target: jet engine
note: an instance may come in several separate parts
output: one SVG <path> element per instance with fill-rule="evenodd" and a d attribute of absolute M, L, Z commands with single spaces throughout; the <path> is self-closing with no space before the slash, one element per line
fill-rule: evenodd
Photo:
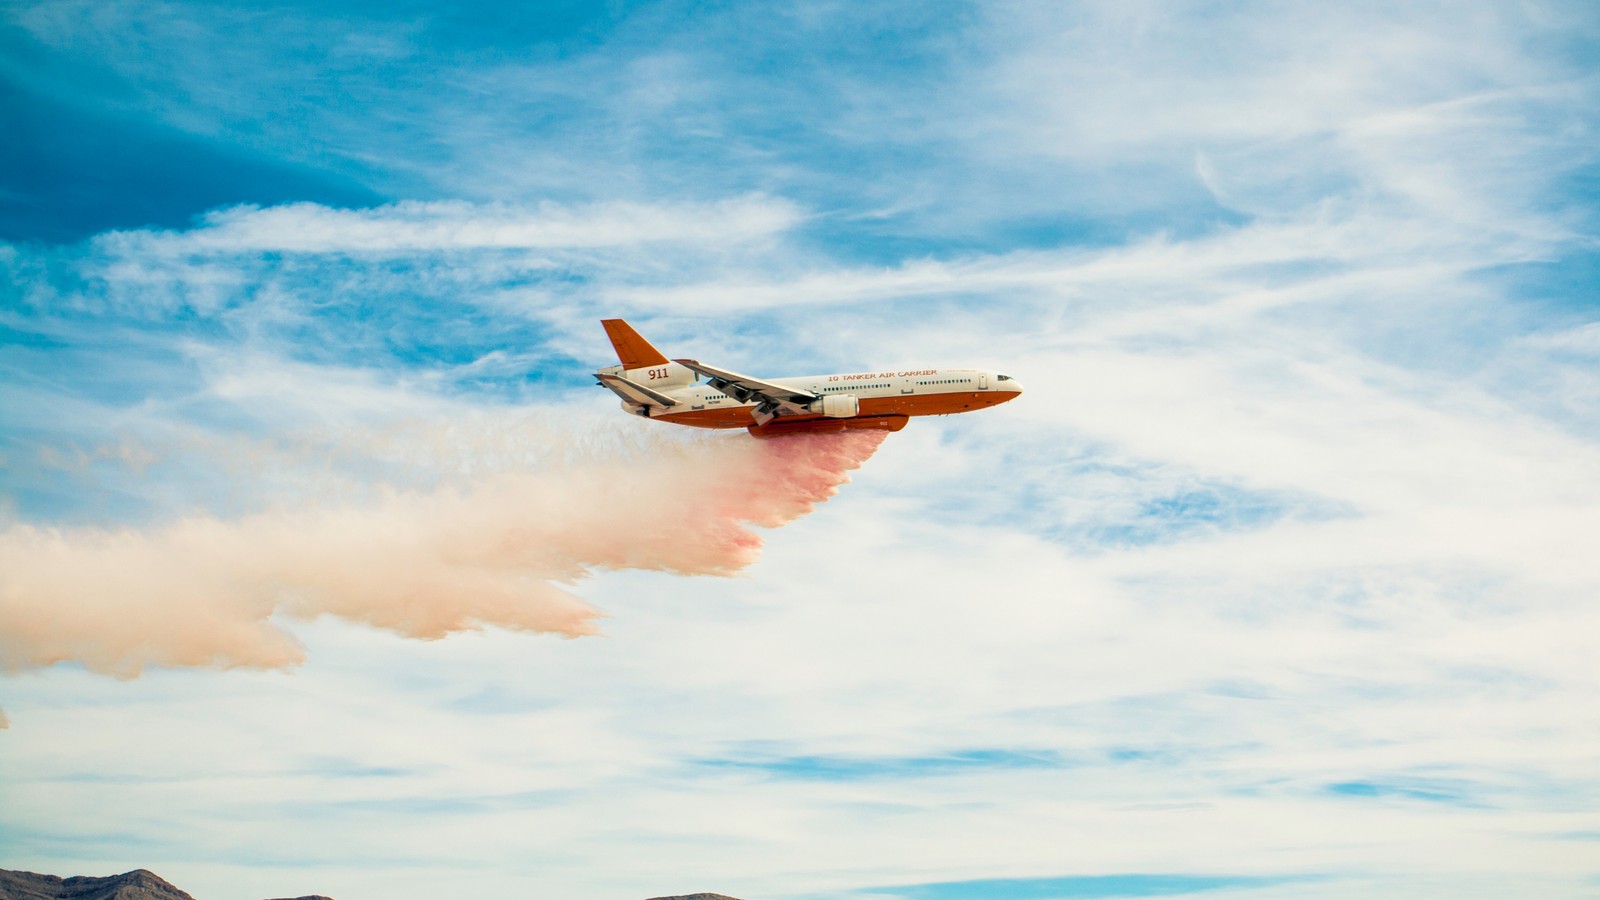
<path fill-rule="evenodd" d="M 827 395 L 812 403 L 807 407 L 811 412 L 832 418 L 848 418 L 857 416 L 859 412 L 859 401 L 854 395 Z"/>

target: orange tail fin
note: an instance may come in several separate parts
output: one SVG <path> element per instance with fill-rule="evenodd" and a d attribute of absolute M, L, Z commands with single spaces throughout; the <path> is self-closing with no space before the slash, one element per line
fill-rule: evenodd
<path fill-rule="evenodd" d="M 601 322 L 617 353 L 619 359 L 625 369 L 633 369 L 666 365 L 671 361 L 640 335 L 624 319 L 605 319 Z"/>

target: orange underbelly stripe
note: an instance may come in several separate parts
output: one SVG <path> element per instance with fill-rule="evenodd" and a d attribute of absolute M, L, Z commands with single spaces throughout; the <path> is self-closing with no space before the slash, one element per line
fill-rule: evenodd
<path fill-rule="evenodd" d="M 881 397 L 864 397 L 859 400 L 860 416 L 901 415 L 905 416 L 948 415 L 989 407 L 1013 398 L 1015 393 L 1003 391 L 975 391 Z M 750 406 L 665 413 L 651 418 L 687 426 L 718 429 L 747 427 L 753 420 Z M 814 415 L 782 417 L 797 422 L 824 417 Z"/>

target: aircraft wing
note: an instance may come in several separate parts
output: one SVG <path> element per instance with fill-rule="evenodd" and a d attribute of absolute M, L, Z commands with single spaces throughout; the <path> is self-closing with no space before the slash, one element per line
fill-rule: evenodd
<path fill-rule="evenodd" d="M 679 401 L 646 386 L 619 376 L 606 374 L 597 374 L 596 377 L 602 385 L 611 390 L 624 400 L 636 404 L 655 407 L 668 408 L 678 405 Z"/>
<path fill-rule="evenodd" d="M 769 415 L 805 412 L 804 407 L 818 399 L 819 395 L 803 390 L 779 385 L 744 375 L 703 365 L 692 359 L 679 359 L 674 361 L 707 378 L 711 387 L 743 403 L 758 400 L 758 407 Z"/>

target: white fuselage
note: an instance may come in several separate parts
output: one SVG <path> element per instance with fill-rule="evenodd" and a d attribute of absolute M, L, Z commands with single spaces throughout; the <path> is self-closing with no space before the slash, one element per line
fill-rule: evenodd
<path fill-rule="evenodd" d="M 854 398 L 859 405 L 858 418 L 954 414 L 991 406 L 1010 400 L 1022 392 L 1022 386 L 1010 376 L 989 370 L 929 368 L 774 378 L 767 380 L 772 384 L 809 392 L 823 398 L 834 396 Z M 623 408 L 635 414 L 696 427 L 729 428 L 750 426 L 757 400 L 743 401 L 707 384 L 693 383 L 693 373 L 676 365 L 626 370 L 619 366 L 600 371 L 604 374 L 617 374 L 639 384 L 646 385 L 679 402 L 668 410 L 624 401 Z"/>

